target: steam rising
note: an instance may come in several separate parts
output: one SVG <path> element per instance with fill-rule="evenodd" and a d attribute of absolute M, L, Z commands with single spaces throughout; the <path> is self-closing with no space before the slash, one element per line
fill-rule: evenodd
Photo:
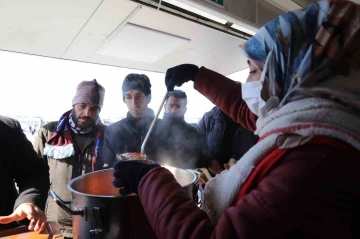
<path fill-rule="evenodd" d="M 164 117 L 164 120 L 158 119 L 155 126 L 145 147 L 145 153 L 148 159 L 156 162 L 163 166 L 169 166 L 189 169 L 207 166 L 207 160 L 203 153 L 206 146 L 205 140 L 197 129 L 186 123 L 183 118 Z M 148 115 L 141 119 L 134 118 L 128 113 L 128 117 L 108 127 L 107 131 L 114 131 L 112 141 L 112 148 L 107 150 L 112 152 L 114 155 L 109 155 L 105 148 L 104 153 L 104 157 L 112 157 L 116 159 L 116 154 L 135 152 L 140 152 L 142 143 L 146 135 L 155 113 L 150 109 L 148 109 Z"/>

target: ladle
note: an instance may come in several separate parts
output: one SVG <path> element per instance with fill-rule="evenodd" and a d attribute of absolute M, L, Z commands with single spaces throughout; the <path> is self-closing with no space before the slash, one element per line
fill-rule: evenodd
<path fill-rule="evenodd" d="M 145 147 L 150 135 L 151 135 L 153 129 L 155 125 L 159 115 L 162 109 L 167 97 L 168 93 L 168 90 L 164 96 L 163 100 L 162 100 L 160 105 L 152 122 L 149 129 L 141 146 L 141 153 L 144 154 L 145 154 Z"/>

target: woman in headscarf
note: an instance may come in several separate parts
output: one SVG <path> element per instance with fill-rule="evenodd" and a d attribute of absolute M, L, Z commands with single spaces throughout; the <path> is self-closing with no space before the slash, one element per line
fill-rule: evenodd
<path fill-rule="evenodd" d="M 256 131 L 261 140 L 233 166 L 208 182 L 204 194 L 204 210 L 198 209 L 177 183 L 169 171 L 156 165 L 137 162 L 118 162 L 115 166 L 114 185 L 138 193 L 140 199 L 150 223 L 158 238 L 360 238 L 360 229 L 357 224 L 360 218 L 360 104 L 360 6 L 350 1 L 330 0 L 312 4 L 308 8 L 287 13 L 269 22 L 241 47 L 249 61 L 250 73 L 246 83 L 242 85 L 242 100 L 233 102 L 237 107 L 227 105 L 228 111 L 239 112 L 238 119 L 244 126 L 257 114 Z M 188 80 L 199 80 L 197 74 L 209 70 L 182 65 L 168 70 L 166 78 L 167 87 L 178 86 Z M 228 94 L 223 91 L 217 98 L 228 98 L 219 102 L 229 102 L 232 96 L 228 86 Z M 206 88 L 212 88 L 210 77 Z M 180 73 L 184 68 L 188 67 L 187 73 Z M 225 80 L 223 85 L 230 85 Z M 238 106 L 245 112 L 241 113 Z M 249 108 L 244 108 L 245 102 Z"/>

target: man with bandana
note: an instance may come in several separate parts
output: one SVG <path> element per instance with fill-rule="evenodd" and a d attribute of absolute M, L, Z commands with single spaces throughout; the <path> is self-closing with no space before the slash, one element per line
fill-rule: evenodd
<path fill-rule="evenodd" d="M 105 90 L 96 80 L 91 81 L 83 81 L 77 87 L 76 93 L 72 101 L 72 109 L 64 113 L 57 122 L 51 122 L 40 128 L 34 147 L 38 155 L 49 165 L 51 189 L 56 193 L 64 200 L 71 200 L 71 193 L 67 188 L 68 182 L 72 179 L 87 173 L 102 169 L 104 163 L 99 154 L 99 149 L 102 143 L 105 127 L 100 121 L 99 114 L 103 105 Z M 46 213 L 49 220 L 57 222 L 60 225 L 62 233 L 65 238 L 72 238 L 72 216 L 59 207 L 51 198 L 48 198 L 46 205 Z"/>

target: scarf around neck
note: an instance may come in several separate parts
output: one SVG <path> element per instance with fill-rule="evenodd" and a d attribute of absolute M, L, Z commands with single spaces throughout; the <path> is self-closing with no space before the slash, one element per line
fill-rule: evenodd
<path fill-rule="evenodd" d="M 55 130 L 52 134 L 50 139 L 46 142 L 43 154 L 54 159 L 61 160 L 75 155 L 76 153 L 73 143 L 73 139 L 71 134 L 71 130 L 74 134 L 83 135 L 89 134 L 95 131 L 96 133 L 96 138 L 94 150 L 94 155 L 92 161 L 93 167 L 93 171 L 95 162 L 98 155 L 99 148 L 101 144 L 101 136 L 104 129 L 104 125 L 101 122 L 100 118 L 97 119 L 95 125 L 87 128 L 83 129 L 77 126 L 73 119 L 72 112 L 71 110 L 64 113 L 60 118 L 58 122 Z"/>
<path fill-rule="evenodd" d="M 311 138 L 315 136 L 325 136 L 341 140 L 347 143 L 356 149 L 360 151 L 360 118 L 357 112 L 352 109 L 329 100 L 318 98 L 309 98 L 289 103 L 264 119 L 259 118 L 257 122 L 257 132 L 262 139 L 243 156 L 234 166 L 218 175 L 207 183 L 204 192 L 204 199 L 203 208 L 208 214 L 210 218 L 213 222 L 217 222 L 224 210 L 232 206 L 237 195 L 245 181 L 254 168 L 264 159 L 264 157 L 276 148 L 289 149 L 295 148 L 308 142 L 307 140 L 298 140 L 299 137 L 307 138 Z M 278 145 L 277 139 L 280 136 L 286 137 L 282 145 Z"/>

